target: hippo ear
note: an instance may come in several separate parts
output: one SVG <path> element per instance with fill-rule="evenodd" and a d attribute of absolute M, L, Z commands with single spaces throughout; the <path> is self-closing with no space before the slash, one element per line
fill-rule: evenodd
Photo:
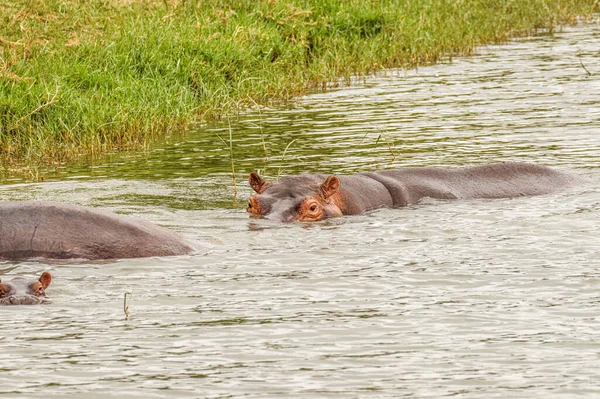
<path fill-rule="evenodd" d="M 329 176 L 323 184 L 321 185 L 320 190 L 322 195 L 324 199 L 326 199 L 336 194 L 340 186 L 340 182 L 338 177 L 334 176 Z"/>
<path fill-rule="evenodd" d="M 262 193 L 267 186 L 267 182 L 263 179 L 256 173 L 252 172 L 249 176 L 249 183 L 252 188 L 259 194 Z"/>
<path fill-rule="evenodd" d="M 52 280 L 52 275 L 48 272 L 43 272 L 39 279 L 39 281 L 42 285 L 42 286 L 45 290 L 50 284 Z"/>

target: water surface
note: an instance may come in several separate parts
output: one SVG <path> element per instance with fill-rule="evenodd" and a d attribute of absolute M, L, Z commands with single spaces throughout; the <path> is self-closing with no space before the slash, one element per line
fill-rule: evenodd
<path fill-rule="evenodd" d="M 391 71 L 353 86 L 307 96 L 288 109 L 261 110 L 211 126 L 200 126 L 183 142 L 164 145 L 145 154 L 115 156 L 103 164 L 71 167 L 46 176 L 46 183 L 30 184 L 14 181 L 0 187 L 1 200 L 43 199 L 94 206 L 134 215 L 177 230 L 189 240 L 209 247 L 193 256 L 97 262 L 0 262 L 0 276 L 29 275 L 48 269 L 56 278 L 48 290 L 54 301 L 49 306 L 1 308 L 0 397 L 155 398 L 341 398 L 370 397 L 561 398 L 599 395 L 600 344 L 598 308 L 600 303 L 600 134 L 600 27 L 594 23 L 555 34 L 482 49 L 477 56 L 413 71 Z M 302 172 L 348 173 L 379 168 L 479 164 L 501 161 L 524 161 L 553 166 L 585 177 L 588 182 L 564 193 L 529 198 L 430 203 L 396 210 L 380 210 L 310 225 L 285 225 L 249 218 L 242 208 L 250 192 L 244 176 L 259 168 L 267 177 Z M 228 142 L 231 132 L 239 207 L 235 207 L 230 153 L 219 137 Z M 132 291 L 131 320 L 124 320 L 123 293 Z"/>

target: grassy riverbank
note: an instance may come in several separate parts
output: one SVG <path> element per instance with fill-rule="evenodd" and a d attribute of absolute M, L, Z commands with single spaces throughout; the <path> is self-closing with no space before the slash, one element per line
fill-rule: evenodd
<path fill-rule="evenodd" d="M 286 101 L 309 90 L 355 74 L 369 74 L 388 67 L 410 68 L 439 61 L 455 55 L 469 55 L 478 44 L 502 42 L 511 37 L 532 34 L 543 28 L 552 30 L 598 11 L 599 6 L 596 0 L 410 0 L 403 1 L 289 0 L 278 1 L 156 0 L 13 0 L 0 4 L 0 164 L 29 163 L 50 163 L 95 156 L 117 150 L 138 149 L 170 132 L 183 130 L 190 121 L 217 117 L 252 105 Z"/>

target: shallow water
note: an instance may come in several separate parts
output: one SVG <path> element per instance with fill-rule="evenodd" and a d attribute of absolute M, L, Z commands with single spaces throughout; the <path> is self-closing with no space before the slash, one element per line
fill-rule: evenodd
<path fill-rule="evenodd" d="M 600 116 L 600 27 L 595 23 L 547 36 L 482 49 L 475 57 L 413 71 L 392 71 L 354 86 L 308 96 L 291 109 L 262 110 L 216 126 L 198 127 L 185 142 L 163 146 L 146 154 L 115 157 L 101 165 L 72 167 L 47 176 L 47 183 L 0 185 L 0 200 L 44 199 L 96 206 L 147 219 L 172 228 L 208 250 L 184 257 L 71 263 L 0 262 L 0 276 L 29 275 L 47 270 L 53 272 L 52 305 L 0 308 L 0 397 L 23 397 L 264 398 L 443 397 L 490 398 L 599 396 L 600 345 L 598 307 L 600 303 Z M 397 210 L 385 210 L 308 225 L 285 225 L 249 218 L 242 207 L 234 208 L 229 152 L 217 135 L 228 141 L 230 124 L 240 204 L 251 194 L 244 181 L 247 173 L 259 167 L 267 176 L 304 172 L 342 173 L 405 166 L 452 166 L 503 161 L 525 161 L 554 166 L 586 177 L 586 183 L 565 193 L 529 198 L 430 203 Z M 125 320 L 123 309 L 124 292 L 132 292 L 130 321 Z"/>

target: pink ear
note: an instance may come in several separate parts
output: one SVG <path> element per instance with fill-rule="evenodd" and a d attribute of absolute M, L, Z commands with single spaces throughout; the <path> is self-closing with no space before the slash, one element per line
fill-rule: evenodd
<path fill-rule="evenodd" d="M 263 179 L 256 173 L 252 172 L 249 176 L 248 180 L 251 187 L 259 194 L 261 194 L 267 186 L 267 182 Z"/>
<path fill-rule="evenodd" d="M 340 181 L 338 180 L 340 179 L 335 176 L 329 176 L 326 180 L 321 186 L 321 193 L 324 199 L 326 199 L 336 194 L 340 186 Z"/>
<path fill-rule="evenodd" d="M 45 290 L 48 286 L 49 286 L 52 280 L 52 275 L 48 272 L 43 272 L 39 279 L 39 280 Z"/>

